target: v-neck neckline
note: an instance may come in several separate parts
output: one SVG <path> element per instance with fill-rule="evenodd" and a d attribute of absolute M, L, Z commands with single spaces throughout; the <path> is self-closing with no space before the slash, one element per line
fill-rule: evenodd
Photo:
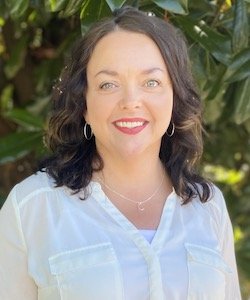
<path fill-rule="evenodd" d="M 91 181 L 90 184 L 90 191 L 95 199 L 111 217 L 120 226 L 127 232 L 138 247 L 143 246 L 147 248 L 149 247 L 157 252 L 163 247 L 164 241 L 166 236 L 165 232 L 168 232 L 171 222 L 175 204 L 178 199 L 178 197 L 174 190 L 168 195 L 164 204 L 159 224 L 157 228 L 154 236 L 151 243 L 148 242 L 137 227 L 116 207 L 104 192 L 99 182 Z"/>

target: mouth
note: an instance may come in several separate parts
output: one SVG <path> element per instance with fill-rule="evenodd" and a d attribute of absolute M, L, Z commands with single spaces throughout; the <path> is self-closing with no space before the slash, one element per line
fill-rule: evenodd
<path fill-rule="evenodd" d="M 120 121 L 116 121 L 118 122 L 114 122 L 115 126 L 117 126 L 123 128 L 134 128 L 142 126 L 146 123 L 144 122 L 138 122 L 140 121 L 134 122 L 130 122 Z"/>
<path fill-rule="evenodd" d="M 113 123 L 116 128 L 123 133 L 131 135 L 134 135 L 140 132 L 146 127 L 148 123 L 149 122 L 144 119 L 138 118 L 135 118 L 131 119 L 122 119 L 114 121 Z"/>

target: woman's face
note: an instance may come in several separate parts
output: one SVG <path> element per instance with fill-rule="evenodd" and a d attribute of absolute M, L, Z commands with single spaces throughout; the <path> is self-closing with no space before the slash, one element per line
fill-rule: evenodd
<path fill-rule="evenodd" d="M 118 30 L 111 33 L 102 38 L 97 44 L 87 66 L 87 81 L 88 87 L 86 95 L 87 110 L 85 115 L 85 119 L 90 125 L 95 136 L 97 150 L 102 157 L 110 156 L 114 158 L 118 156 L 122 158 L 135 157 L 144 153 L 158 155 L 162 136 L 166 131 L 170 122 L 173 104 L 173 89 L 167 69 L 161 54 L 156 44 L 146 35 L 127 31 Z"/>

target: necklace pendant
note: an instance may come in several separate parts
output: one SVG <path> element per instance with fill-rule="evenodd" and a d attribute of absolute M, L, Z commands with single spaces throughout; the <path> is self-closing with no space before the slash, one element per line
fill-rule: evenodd
<path fill-rule="evenodd" d="M 142 212 L 143 211 L 145 210 L 145 207 L 142 206 L 143 203 L 142 202 L 138 202 L 137 205 L 138 210 Z"/>

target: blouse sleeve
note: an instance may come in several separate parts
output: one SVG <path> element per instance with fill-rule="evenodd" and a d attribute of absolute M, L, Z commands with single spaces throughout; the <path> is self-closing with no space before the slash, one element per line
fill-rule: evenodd
<path fill-rule="evenodd" d="M 33 300 L 37 299 L 37 288 L 34 282 L 28 273 L 28 268 L 26 247 L 22 231 L 19 210 L 16 202 L 15 189 L 14 188 L 7 199 L 0 211 L 0 299 L 17 300 Z"/>
<path fill-rule="evenodd" d="M 224 259 L 226 262 L 230 267 L 232 271 L 232 272 L 231 276 L 228 276 L 227 280 L 226 291 L 226 295 L 225 299 L 232 300 L 241 300 L 241 296 L 239 282 L 236 262 L 234 244 L 234 238 L 232 226 L 224 198 L 220 192 L 223 205 L 222 208 L 222 215 L 223 215 L 221 231 L 221 244 L 222 252 Z"/>

